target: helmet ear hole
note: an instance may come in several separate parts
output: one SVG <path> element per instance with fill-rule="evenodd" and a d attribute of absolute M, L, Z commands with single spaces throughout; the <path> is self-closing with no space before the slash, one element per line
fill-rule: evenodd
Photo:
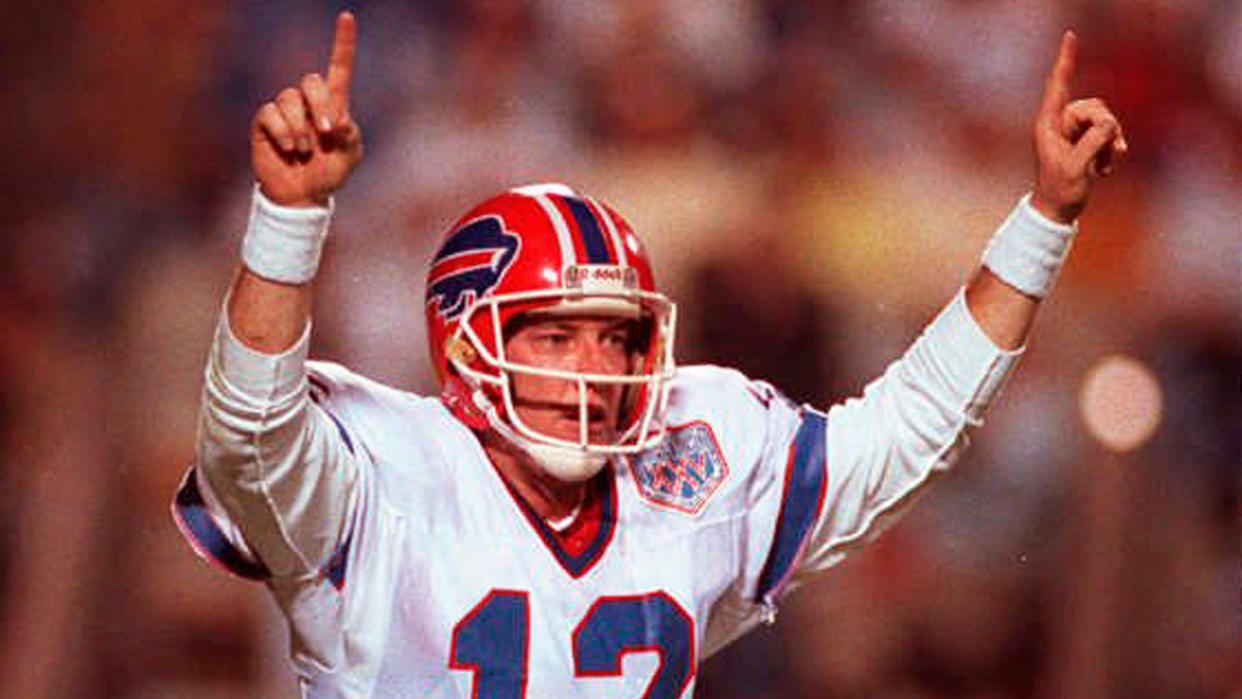
<path fill-rule="evenodd" d="M 454 366 L 454 362 L 466 365 L 472 364 L 478 357 L 477 352 L 471 347 L 470 343 L 459 336 L 455 334 L 446 338 L 444 345 L 444 352 L 446 357 L 449 361 L 448 366 L 449 371 L 454 375 L 457 373 Z"/>

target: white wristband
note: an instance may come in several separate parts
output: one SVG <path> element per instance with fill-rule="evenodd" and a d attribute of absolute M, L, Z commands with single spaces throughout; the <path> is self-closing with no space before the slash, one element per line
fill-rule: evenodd
<path fill-rule="evenodd" d="M 1010 215 L 998 229 L 983 254 L 983 264 L 1002 280 L 1024 293 L 1037 298 L 1044 298 L 1052 288 L 1058 273 L 1067 258 L 1077 227 L 1051 221 L 1031 207 L 1029 193 L 1023 197 Z"/>
<path fill-rule="evenodd" d="M 259 276 L 274 281 L 295 284 L 308 283 L 316 274 L 324 241 L 326 237 L 333 208 L 331 199 L 327 207 L 289 207 L 276 204 L 264 196 L 257 184 L 254 189 L 248 226 L 242 245 L 242 259 L 247 268 Z"/>

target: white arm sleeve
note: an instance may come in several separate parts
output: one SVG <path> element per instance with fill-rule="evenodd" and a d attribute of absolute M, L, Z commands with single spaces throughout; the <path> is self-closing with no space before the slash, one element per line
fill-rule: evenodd
<path fill-rule="evenodd" d="M 903 512 L 937 473 L 948 469 L 965 450 L 969 429 L 980 424 L 984 412 L 1015 367 L 1021 352 L 999 350 L 976 324 L 960 291 L 905 353 L 865 388 L 862 396 L 832 407 L 827 414 L 777 398 L 777 391 L 759 381 L 750 383 L 750 399 L 763 410 L 758 419 L 745 401 L 718 400 L 729 407 L 721 421 L 733 417 L 765 435 L 747 507 L 748 542 L 740 585 L 714 607 L 703 647 L 708 655 L 763 621 L 775 621 L 776 600 L 808 576 L 840 562 L 849 551 L 872 539 Z M 746 433 L 745 425 L 732 423 L 728 434 Z"/>
<path fill-rule="evenodd" d="M 821 511 L 809 541 L 800 572 L 815 571 L 837 563 L 849 548 L 865 543 L 906 508 L 934 474 L 948 470 L 968 445 L 968 430 L 982 424 L 982 416 L 1015 367 L 1022 351 L 1002 351 L 983 333 L 967 307 L 964 292 L 959 292 L 903 356 L 865 388 L 863 395 L 831 408 L 827 422 L 827 479 Z"/>
<path fill-rule="evenodd" d="M 1006 352 L 996 347 L 978 326 L 966 306 L 964 292 L 959 292 L 900 359 L 866 387 L 862 396 L 832 407 L 827 415 L 804 407 L 791 425 L 774 411 L 770 433 L 780 436 L 770 442 L 764 459 L 784 482 L 752 508 L 758 525 L 775 514 L 774 526 L 762 540 L 769 542 L 750 572 L 756 573 L 753 599 L 771 610 L 776 598 L 805 575 L 835 565 L 851 550 L 874 537 L 910 504 L 935 474 L 949 468 L 966 448 L 968 429 L 981 424 L 982 415 L 1016 365 L 1021 351 Z"/>
<path fill-rule="evenodd" d="M 251 553 L 273 578 L 297 578 L 321 574 L 347 537 L 346 525 L 357 498 L 359 467 L 348 437 L 326 412 L 310 400 L 306 370 L 310 326 L 295 345 L 280 355 L 268 355 L 246 348 L 232 333 L 223 312 L 207 364 L 197 448 L 198 480 L 212 509 L 220 508 L 245 541 L 233 543 L 242 551 Z"/>

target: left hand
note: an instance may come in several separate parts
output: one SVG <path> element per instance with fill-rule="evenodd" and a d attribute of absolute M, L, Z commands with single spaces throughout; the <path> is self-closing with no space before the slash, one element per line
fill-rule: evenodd
<path fill-rule="evenodd" d="M 1102 100 L 1095 98 L 1070 101 L 1070 85 L 1075 71 L 1077 54 L 1077 35 L 1067 30 L 1062 37 L 1059 54 L 1046 82 L 1043 97 L 1034 123 L 1033 136 L 1037 165 L 1036 182 L 1031 200 L 1032 206 L 1047 218 L 1066 224 L 1072 223 L 1084 211 L 1093 183 L 1097 178 L 1109 175 L 1128 148 L 1120 123 Z"/>

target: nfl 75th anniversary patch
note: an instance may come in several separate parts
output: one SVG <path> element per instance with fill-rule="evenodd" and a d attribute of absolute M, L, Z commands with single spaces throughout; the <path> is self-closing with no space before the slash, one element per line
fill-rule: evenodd
<path fill-rule="evenodd" d="M 697 514 L 728 475 L 728 467 L 711 427 L 706 422 L 696 421 L 684 425 L 670 427 L 663 442 L 658 446 L 628 459 L 631 472 L 642 497 L 654 504 L 690 514 Z"/>

